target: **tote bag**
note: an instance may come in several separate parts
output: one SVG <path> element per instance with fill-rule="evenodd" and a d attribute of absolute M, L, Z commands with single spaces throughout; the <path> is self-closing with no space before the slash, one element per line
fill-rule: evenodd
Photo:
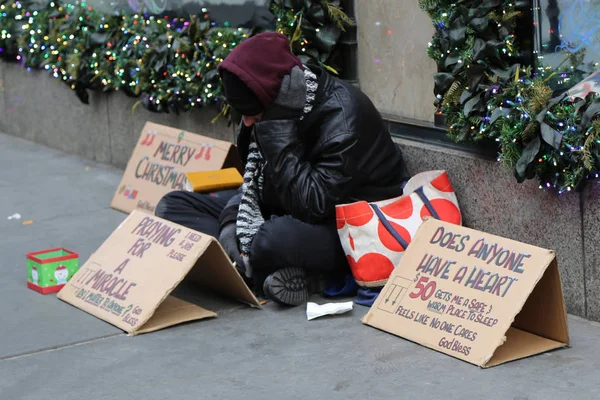
<path fill-rule="evenodd" d="M 462 217 L 456 196 L 446 171 L 428 171 L 417 174 L 407 182 L 402 196 L 387 200 L 371 203 L 364 201 L 336 206 L 336 218 L 338 233 L 354 278 L 360 287 L 383 287 L 395 266 L 397 266 L 409 244 L 426 217 L 431 217 L 458 225 L 462 225 Z"/>

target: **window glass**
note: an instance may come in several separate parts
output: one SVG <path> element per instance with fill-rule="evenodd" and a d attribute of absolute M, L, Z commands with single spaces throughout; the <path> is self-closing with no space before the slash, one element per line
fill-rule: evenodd
<path fill-rule="evenodd" d="M 87 4 L 97 10 L 108 13 L 117 12 L 124 14 L 143 12 L 150 15 L 176 17 L 185 17 L 196 14 L 202 14 L 208 11 L 212 20 L 220 26 L 226 26 L 252 28 L 260 23 L 271 22 L 272 17 L 267 8 L 268 0 L 88 0 Z"/>
<path fill-rule="evenodd" d="M 556 82 L 556 89 L 568 89 L 597 69 L 600 62 L 600 0 L 534 0 L 533 4 L 534 34 L 534 51 L 537 57 L 537 72 L 543 75 L 549 75 L 544 69 L 548 67 L 559 70 L 560 79 L 551 81 Z"/>

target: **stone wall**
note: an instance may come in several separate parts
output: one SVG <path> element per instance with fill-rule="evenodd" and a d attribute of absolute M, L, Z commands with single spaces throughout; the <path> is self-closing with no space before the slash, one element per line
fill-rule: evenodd
<path fill-rule="evenodd" d="M 600 252 L 595 245 L 600 241 L 600 217 L 593 209 L 600 204 L 598 193 L 593 187 L 581 195 L 576 193 L 561 195 L 540 190 L 536 182 L 517 183 L 511 172 L 492 161 L 474 156 L 470 153 L 404 140 L 397 140 L 403 152 L 410 173 L 414 174 L 422 171 L 442 169 L 447 170 L 457 194 L 465 225 L 472 228 L 556 251 L 567 307 L 570 313 L 600 321 L 600 290 L 598 286 L 600 275 L 596 260 L 600 260 Z"/>
<path fill-rule="evenodd" d="M 51 77 L 45 72 L 34 71 L 28 72 L 18 65 L 0 62 L 1 91 L 0 102 L 0 131 L 89 159 L 119 167 L 125 166 L 146 121 L 153 122 L 224 140 L 233 141 L 234 137 L 233 126 L 228 127 L 225 118 L 212 125 L 211 121 L 218 113 L 216 109 L 197 110 L 179 115 L 151 113 L 140 106 L 133 111 L 133 107 L 137 100 L 129 97 L 122 93 L 104 93 L 90 92 L 90 105 L 83 104 L 65 84 Z"/>

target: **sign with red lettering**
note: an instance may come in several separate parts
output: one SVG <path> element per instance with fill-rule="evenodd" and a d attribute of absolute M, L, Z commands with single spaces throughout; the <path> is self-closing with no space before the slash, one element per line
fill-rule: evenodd
<path fill-rule="evenodd" d="M 226 255 L 216 239 L 139 211 L 134 211 L 128 217 L 77 272 L 58 294 L 58 298 L 116 326 L 131 334 L 145 333 L 183 322 L 217 316 L 213 312 L 169 295 L 186 276 L 197 283 L 254 306 L 259 306 L 258 302 Z"/>
<path fill-rule="evenodd" d="M 111 203 L 112 208 L 128 213 L 136 209 L 154 214 L 156 205 L 164 195 L 172 191 L 185 189 L 186 180 L 185 173 L 218 170 L 228 167 L 239 167 L 239 158 L 236 148 L 231 143 L 148 122 L 145 126 L 129 161 L 120 184 Z"/>
<path fill-rule="evenodd" d="M 429 218 L 421 227 L 371 309 L 363 319 L 364 323 L 482 367 L 488 367 L 558 348 L 567 346 L 569 342 L 566 314 L 559 272 L 554 252 L 478 231 Z"/>

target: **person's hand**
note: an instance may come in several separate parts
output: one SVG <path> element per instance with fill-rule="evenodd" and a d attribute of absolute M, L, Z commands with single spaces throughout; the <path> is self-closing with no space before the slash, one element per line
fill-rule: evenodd
<path fill-rule="evenodd" d="M 236 232 L 236 224 L 237 223 L 233 222 L 228 224 L 223 227 L 219 236 L 219 241 L 226 253 L 232 261 L 236 263 L 238 270 L 243 271 L 245 270 L 245 265 L 238 246 Z"/>
<path fill-rule="evenodd" d="M 280 90 L 277 97 L 268 109 L 263 113 L 262 121 L 278 120 L 299 118 L 302 114 L 306 100 L 306 83 L 303 71 L 297 65 L 291 70 L 289 75 L 284 76 Z"/>

